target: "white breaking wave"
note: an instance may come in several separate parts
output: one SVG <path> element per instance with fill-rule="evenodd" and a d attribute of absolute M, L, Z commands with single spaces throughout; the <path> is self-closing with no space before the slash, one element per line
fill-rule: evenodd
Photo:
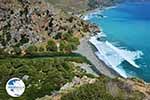
<path fill-rule="evenodd" d="M 107 41 L 105 42 L 107 46 L 108 46 L 112 49 L 121 57 L 133 66 L 139 68 L 140 66 L 135 63 L 134 60 L 139 59 L 141 56 L 142 55 L 144 54 L 140 51 L 131 51 L 123 49 L 120 49 L 114 46 L 110 43 Z"/>
<path fill-rule="evenodd" d="M 93 10 L 93 11 L 88 13 L 81 17 L 83 20 L 89 20 L 94 17 L 103 18 L 107 18 L 108 16 L 103 15 L 102 12 L 109 9 L 113 9 L 117 7 L 115 6 L 111 6 L 113 7 L 108 7 L 104 9 L 103 10 L 98 8 L 98 9 Z"/>
<path fill-rule="evenodd" d="M 113 45 L 107 41 L 104 42 L 98 41 L 96 36 L 93 37 L 90 38 L 92 39 L 88 40 L 97 48 L 98 52 L 96 52 L 96 56 L 97 55 L 99 59 L 103 60 L 105 63 L 106 64 L 117 72 L 122 76 L 125 78 L 127 78 L 127 76 L 126 72 L 122 69 L 121 70 L 118 66 L 124 61 L 126 61 L 133 66 L 137 68 L 141 67 L 135 63 L 135 60 L 140 58 L 143 53 L 140 51 L 131 51 L 124 49 L 118 48 Z"/>
<path fill-rule="evenodd" d="M 122 76 L 122 77 L 127 78 L 128 77 L 125 71 L 121 69 L 116 66 L 111 65 L 109 61 L 110 59 L 108 57 L 108 60 L 105 56 L 104 58 L 104 55 L 100 54 L 99 52 L 95 52 L 95 53 L 99 59 L 102 59 L 100 60 L 104 61 L 104 63 L 114 70 Z"/>
<path fill-rule="evenodd" d="M 107 37 L 107 35 L 103 32 L 102 28 L 100 33 L 97 33 L 97 37 Z"/>
<path fill-rule="evenodd" d="M 80 17 L 84 20 L 89 20 L 90 19 L 88 15 Z"/>
<path fill-rule="evenodd" d="M 83 20 L 89 20 L 94 17 L 101 18 L 107 18 L 109 16 L 103 16 L 105 15 L 92 13 L 81 17 Z"/>
<path fill-rule="evenodd" d="M 102 18 L 102 11 L 103 10 L 97 9 L 92 12 L 90 12 L 80 18 L 84 19 L 82 20 L 89 20 L 94 17 L 100 15 Z M 105 16 L 103 17 L 108 17 L 106 16 Z"/>

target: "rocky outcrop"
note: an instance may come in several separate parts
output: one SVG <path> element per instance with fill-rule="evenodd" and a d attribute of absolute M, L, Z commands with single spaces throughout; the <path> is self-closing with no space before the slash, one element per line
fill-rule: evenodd
<path fill-rule="evenodd" d="M 40 98 L 35 99 L 38 100 L 61 100 L 62 93 L 63 94 L 64 94 L 68 93 L 73 90 L 76 89 L 76 88 L 81 86 L 85 84 L 91 84 L 95 83 L 97 79 L 95 78 L 90 78 L 86 76 L 84 76 L 81 78 L 75 76 L 73 80 L 71 81 L 73 82 L 69 82 L 67 83 L 62 87 L 61 87 L 59 91 L 56 92 L 56 91 L 52 94 L 54 95 L 48 96 L 47 96 Z"/>
<path fill-rule="evenodd" d="M 89 4 L 90 9 L 94 9 L 99 7 L 100 8 L 111 6 L 116 4 L 122 1 L 120 0 L 89 0 L 88 6 Z"/>
<path fill-rule="evenodd" d="M 99 90 L 104 92 L 105 89 L 106 94 L 110 94 L 111 94 L 112 98 L 111 99 L 114 100 L 124 100 L 128 99 L 133 100 L 148 100 L 150 99 L 150 95 L 149 93 L 150 89 L 150 85 L 146 84 L 141 81 L 139 81 L 135 79 L 124 79 L 120 78 L 116 79 L 110 79 L 104 76 L 102 76 L 99 78 L 90 78 L 86 76 L 81 77 L 83 78 L 76 77 L 71 81 L 73 82 L 66 83 L 58 92 L 54 92 L 54 94 L 50 96 L 46 96 L 41 98 L 36 99 L 39 100 L 61 100 L 64 95 L 68 96 L 70 96 L 66 94 L 73 94 L 74 90 L 75 92 L 76 90 L 75 95 L 77 97 L 81 94 L 77 94 L 80 93 L 85 95 L 88 100 L 92 94 L 92 99 L 97 100 L 101 99 L 100 96 L 94 96 L 93 97 L 94 93 L 98 95 L 101 92 L 96 91 L 96 89 L 100 89 L 100 87 L 105 87 L 104 90 L 103 90 Z M 87 87 L 86 91 L 83 90 L 85 89 L 81 87 Z M 82 92 L 79 92 L 81 88 L 82 88 Z M 92 91 L 93 88 L 95 88 L 95 92 L 94 90 Z M 86 93 L 89 93 L 89 95 L 86 95 Z M 92 89 L 92 85 L 94 85 L 94 86 Z M 106 99 L 106 100 L 110 100 L 110 99 Z M 104 95 L 106 96 L 108 95 Z M 114 99 L 115 98 L 117 99 Z"/>
<path fill-rule="evenodd" d="M 83 36 L 85 32 L 94 31 L 91 29 L 92 25 L 91 25 L 77 17 L 72 15 L 67 12 L 65 12 L 53 5 L 42 0 L 0 0 L 0 16 L 1 14 L 0 21 L 0 48 L 4 48 L 7 52 L 11 53 L 14 47 L 18 47 L 23 49 L 28 47 L 29 45 L 34 44 L 40 43 L 47 42 L 50 38 L 57 39 L 60 37 L 59 35 L 66 32 L 77 36 Z"/>

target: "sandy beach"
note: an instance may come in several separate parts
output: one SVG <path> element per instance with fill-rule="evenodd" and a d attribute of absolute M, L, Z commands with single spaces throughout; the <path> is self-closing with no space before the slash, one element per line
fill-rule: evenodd
<path fill-rule="evenodd" d="M 78 53 L 86 57 L 94 66 L 100 73 L 111 78 L 115 78 L 115 77 L 119 76 L 115 71 L 107 66 L 103 61 L 99 60 L 97 56 L 96 57 L 95 52 L 96 48 L 94 51 L 94 46 L 92 44 L 91 45 L 89 41 L 90 35 L 88 35 L 86 36 L 80 40 L 80 45 L 79 45 L 77 50 L 73 52 Z"/>

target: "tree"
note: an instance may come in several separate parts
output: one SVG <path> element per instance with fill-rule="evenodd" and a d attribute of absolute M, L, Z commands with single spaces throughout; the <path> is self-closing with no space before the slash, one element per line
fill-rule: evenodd
<path fill-rule="evenodd" d="M 34 45 L 32 45 L 28 47 L 26 51 L 29 55 L 30 54 L 37 52 L 37 47 Z"/>
<path fill-rule="evenodd" d="M 44 48 L 42 47 L 40 47 L 39 50 L 39 52 L 44 52 Z"/>
<path fill-rule="evenodd" d="M 17 54 L 21 54 L 21 49 L 18 47 L 14 47 L 14 52 Z"/>
<path fill-rule="evenodd" d="M 22 34 L 21 37 L 20 43 L 18 44 L 22 45 L 29 42 L 29 39 L 27 35 L 26 34 Z"/>
<path fill-rule="evenodd" d="M 70 33 L 64 33 L 62 37 L 63 37 L 63 39 L 68 41 L 71 40 L 72 36 L 72 34 Z"/>
<path fill-rule="evenodd" d="M 79 38 L 75 37 L 74 36 L 71 40 L 71 42 L 73 42 L 77 45 L 81 44 L 80 43 Z"/>
<path fill-rule="evenodd" d="M 60 43 L 60 51 L 65 51 L 66 45 L 67 45 L 65 41 L 61 40 Z"/>
<path fill-rule="evenodd" d="M 3 55 L 4 53 L 4 49 L 2 48 L 0 48 L 0 55 Z"/>
<path fill-rule="evenodd" d="M 47 51 L 57 51 L 57 46 L 54 40 L 49 40 L 47 43 L 47 47 L 46 45 Z"/>

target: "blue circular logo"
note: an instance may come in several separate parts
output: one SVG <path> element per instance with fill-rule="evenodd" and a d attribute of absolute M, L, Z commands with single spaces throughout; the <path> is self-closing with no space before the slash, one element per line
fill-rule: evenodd
<path fill-rule="evenodd" d="M 25 85 L 23 81 L 21 79 L 17 78 L 13 78 L 9 80 L 6 85 L 6 90 L 9 95 L 13 97 L 19 97 L 24 93 L 25 89 Z"/>

